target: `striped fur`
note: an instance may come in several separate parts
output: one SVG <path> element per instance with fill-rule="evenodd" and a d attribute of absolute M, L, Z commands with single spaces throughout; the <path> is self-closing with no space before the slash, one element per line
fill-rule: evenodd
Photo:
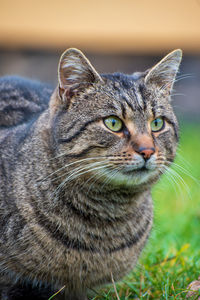
<path fill-rule="evenodd" d="M 150 233 L 153 218 L 151 193 L 151 187 L 174 159 L 178 137 L 178 125 L 170 101 L 170 94 L 181 59 L 181 50 L 174 51 L 149 71 L 135 75 L 127 75 L 119 73 L 99 75 L 80 51 L 70 48 L 62 55 L 58 70 L 58 86 L 53 93 L 51 88 L 43 84 L 16 77 L 5 77 L 0 80 L 0 246 L 0 294 L 2 299 L 46 299 L 55 291 L 65 285 L 65 290 L 55 299 L 66 299 L 81 300 L 86 299 L 87 291 L 94 287 L 111 282 L 111 273 L 115 280 L 119 280 L 134 267 Z M 121 119 L 125 127 L 119 132 L 113 132 L 104 125 L 104 118 L 114 115 Z M 161 116 L 165 119 L 165 127 L 160 132 L 152 133 L 149 128 L 151 120 Z M 149 147 L 156 151 L 146 160 L 139 149 Z"/>

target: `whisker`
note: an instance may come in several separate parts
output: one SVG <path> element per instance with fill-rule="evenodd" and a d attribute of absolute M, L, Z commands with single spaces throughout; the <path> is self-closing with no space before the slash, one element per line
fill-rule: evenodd
<path fill-rule="evenodd" d="M 71 176 L 72 175 L 84 170 L 100 164 L 103 163 L 98 161 L 96 162 L 85 165 L 81 165 L 77 167 L 72 170 L 66 172 L 61 175 L 56 177 L 57 178 L 52 179 L 51 182 L 53 182 L 60 178 L 61 178 L 67 175 L 67 174 Z"/>
<path fill-rule="evenodd" d="M 78 171 L 73 173 L 67 177 L 65 179 L 56 189 L 54 193 L 54 194 L 58 194 L 58 193 L 60 190 L 61 189 L 68 183 L 73 180 L 87 173 L 104 168 L 109 165 L 107 164 L 107 162 L 106 164 L 99 166 L 100 167 L 91 168 L 91 165 L 88 165 L 87 168 L 83 168 L 79 170 Z M 93 165 L 94 167 L 94 164 Z"/>
<path fill-rule="evenodd" d="M 177 198 L 178 196 L 177 189 L 177 185 L 179 189 L 179 186 L 177 182 L 173 176 L 164 168 L 164 170 L 160 169 L 160 172 L 165 175 L 166 175 L 165 178 L 170 182 L 168 183 L 172 184 L 172 186 L 175 192 Z M 164 167 L 163 165 L 162 167 Z"/>
<path fill-rule="evenodd" d="M 113 172 L 115 170 L 111 169 L 110 169 L 108 170 L 107 170 L 106 174 L 107 172 L 105 179 L 104 177 L 103 183 L 104 183 L 101 189 L 100 188 L 100 193 L 102 191 L 104 186 L 105 186 L 105 182 L 107 182 L 112 176 L 111 174 L 111 177 L 109 177 L 109 173 L 112 174 Z M 105 176 L 105 172 L 103 175 Z M 94 186 L 95 181 L 93 184 Z"/>
<path fill-rule="evenodd" d="M 71 163 L 67 164 L 53 172 L 46 177 L 39 181 L 40 182 L 42 182 L 49 178 L 55 174 L 63 170 L 64 169 L 76 164 L 89 161 L 89 160 L 93 160 L 101 158 L 103 159 L 105 157 L 101 156 L 98 156 L 100 157 L 95 157 L 87 158 L 75 161 Z"/>
<path fill-rule="evenodd" d="M 188 170 L 174 162 L 173 161 L 172 167 L 172 169 L 174 165 L 175 168 L 178 168 L 180 172 L 181 172 L 189 177 L 196 183 L 199 185 L 200 183 L 200 181 L 193 176 L 192 175 Z"/>
<path fill-rule="evenodd" d="M 177 173 L 174 169 L 166 167 L 167 168 L 167 172 L 174 176 L 177 180 L 180 180 L 178 181 L 182 184 L 186 191 L 188 196 L 190 197 L 190 191 L 189 187 L 182 177 L 182 176 Z M 182 191 L 183 192 L 180 188 L 181 194 L 182 195 L 183 195 Z"/>
<path fill-rule="evenodd" d="M 102 169 L 106 167 L 108 165 L 103 165 L 105 166 L 101 166 L 94 168 L 90 169 L 86 171 L 78 173 L 78 176 L 72 176 L 72 179 L 71 177 L 70 181 L 75 179 L 79 176 L 85 174 L 89 172 L 93 172 L 91 171 Z"/>
<path fill-rule="evenodd" d="M 191 73 L 192 74 L 183 74 L 179 76 L 177 76 L 175 82 L 177 82 L 184 79 L 191 78 L 196 78 L 196 75 Z"/>
<path fill-rule="evenodd" d="M 97 181 L 97 180 L 106 175 L 105 174 L 103 171 L 102 173 L 94 174 L 93 173 L 93 177 L 92 175 L 83 185 L 82 187 L 83 189 L 85 185 L 86 186 L 92 179 L 96 178 L 96 180 L 94 180 L 92 184 L 89 186 L 92 187 Z M 91 189 L 90 187 L 88 190 L 88 193 Z M 111 166 L 109 163 L 108 166 L 110 165 Z"/>
<path fill-rule="evenodd" d="M 183 76 L 194 76 L 196 74 L 192 73 L 182 73 L 182 74 L 177 76 L 177 78 L 179 78 Z"/>
<path fill-rule="evenodd" d="M 61 177 L 62 177 L 68 174 L 68 176 L 65 180 L 69 179 L 77 175 L 78 176 L 80 172 L 87 170 L 89 170 L 94 167 L 102 164 L 102 162 L 96 162 L 94 163 L 88 164 L 83 167 L 84 166 L 79 166 L 79 167 L 74 169 L 69 172 L 64 173 Z"/>
<path fill-rule="evenodd" d="M 96 181 L 95 179 L 90 185 L 88 189 L 87 194 L 87 196 L 94 185 L 97 181 L 98 180 L 102 177 L 106 175 L 104 174 L 106 173 L 102 172 L 98 174 L 94 174 L 94 176 L 92 176 L 92 179 L 96 177 Z M 108 169 L 107 173 L 109 171 L 110 172 Z"/>
<path fill-rule="evenodd" d="M 186 160 L 180 152 L 183 150 L 179 148 L 178 149 L 176 155 L 176 157 L 177 155 L 179 159 L 189 168 L 193 167 L 192 166 L 192 164 Z"/>
<path fill-rule="evenodd" d="M 164 168 L 164 172 L 163 170 L 162 173 L 167 175 L 166 176 L 165 178 L 171 183 L 172 183 L 172 185 L 176 194 L 177 199 L 178 198 L 178 194 L 177 189 L 178 187 L 179 193 L 180 194 L 182 195 L 183 193 L 181 187 L 180 189 L 180 185 L 177 179 L 173 173 L 171 173 L 169 168 L 165 166 L 161 166 Z"/>
<path fill-rule="evenodd" d="M 186 97 L 188 95 L 181 93 L 172 93 L 171 95 L 172 97 L 177 96 Z"/>
<path fill-rule="evenodd" d="M 111 176 L 107 178 L 104 182 L 101 188 L 101 192 L 102 191 L 106 184 L 107 186 L 119 171 L 121 169 L 119 168 L 119 167 L 112 170 L 110 170 L 111 175 L 109 175 Z"/>

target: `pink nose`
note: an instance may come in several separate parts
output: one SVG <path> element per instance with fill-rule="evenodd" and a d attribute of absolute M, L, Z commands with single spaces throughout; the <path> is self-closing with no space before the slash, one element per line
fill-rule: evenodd
<path fill-rule="evenodd" d="M 138 149 L 138 153 L 142 155 L 145 160 L 149 159 L 151 156 L 151 155 L 155 153 L 155 148 L 153 147 L 151 148 L 141 147 Z"/>

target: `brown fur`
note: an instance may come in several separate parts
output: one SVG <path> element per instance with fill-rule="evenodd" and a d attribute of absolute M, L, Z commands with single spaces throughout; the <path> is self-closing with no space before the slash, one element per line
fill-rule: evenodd
<path fill-rule="evenodd" d="M 0 270 L 0 292 L 3 299 L 47 299 L 53 292 L 65 285 L 65 290 L 60 295 L 61 299 L 86 299 L 87 290 L 96 286 L 111 282 L 111 273 L 116 281 L 133 269 L 149 235 L 152 225 L 153 211 L 152 213 L 151 187 L 174 159 L 178 137 L 178 125 L 170 103 L 170 94 L 181 59 L 181 50 L 175 50 L 149 71 L 135 75 L 113 74 L 99 75 L 80 51 L 71 48 L 62 55 L 58 70 L 58 86 L 52 95 L 49 106 L 41 104 L 40 117 L 34 110 L 27 121 L 24 115 L 10 123 L 5 121 L 0 131 Z M 114 132 L 105 126 L 104 119 L 114 115 L 121 119 L 125 127 L 119 132 Z M 153 133 L 150 126 L 152 120 L 159 117 L 164 117 L 166 125 L 161 131 Z M 9 103 L 8 118 L 17 109 Z M 40 87 L 29 87 L 30 93 L 34 94 Z M 0 100 L 0 113 L 5 101 Z M 29 107 L 34 107 L 34 100 L 29 103 Z M 19 85 L 14 88 L 19 95 Z M 4 91 L 0 89 L 0 97 Z"/>

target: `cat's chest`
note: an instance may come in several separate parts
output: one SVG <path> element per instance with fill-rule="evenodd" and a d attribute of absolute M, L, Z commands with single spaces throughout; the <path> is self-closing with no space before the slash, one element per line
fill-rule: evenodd
<path fill-rule="evenodd" d="M 82 285 L 88 287 L 93 286 L 97 284 L 111 282 L 111 273 L 116 281 L 122 277 L 133 268 L 142 249 L 147 239 L 152 226 L 152 214 L 148 211 L 139 221 L 137 220 L 121 225 L 121 227 L 115 226 L 105 226 L 90 228 L 83 224 L 77 227 L 74 219 L 74 224 L 68 223 L 65 234 L 61 234 L 58 229 L 53 237 L 52 232 L 47 235 L 43 235 L 42 243 L 48 245 L 48 251 L 46 246 L 42 249 L 40 244 L 39 249 L 43 258 L 46 253 L 45 261 L 43 267 L 47 276 L 52 276 L 52 272 L 62 285 L 69 281 L 78 286 Z M 38 230 L 39 240 L 43 229 Z M 71 225 L 74 229 L 70 232 Z"/>
<path fill-rule="evenodd" d="M 79 287 L 80 285 L 88 287 L 111 282 L 111 277 L 112 275 L 116 281 L 121 278 L 133 268 L 149 234 L 153 222 L 150 220 L 146 228 L 142 232 L 142 228 L 137 234 L 140 236 L 133 235 L 131 241 L 131 234 L 127 238 L 127 244 L 123 240 L 119 240 L 116 231 L 115 235 L 110 235 L 110 242 L 102 240 L 98 248 L 96 243 L 92 240 L 88 243 L 86 248 L 82 248 L 81 242 L 78 249 L 78 245 L 73 244 L 70 249 L 62 245 L 61 247 L 57 245 L 56 251 L 54 252 L 54 256 L 51 260 L 52 265 L 50 268 L 54 275 L 61 280 L 60 284 L 65 284 L 65 282 L 70 281 Z"/>

